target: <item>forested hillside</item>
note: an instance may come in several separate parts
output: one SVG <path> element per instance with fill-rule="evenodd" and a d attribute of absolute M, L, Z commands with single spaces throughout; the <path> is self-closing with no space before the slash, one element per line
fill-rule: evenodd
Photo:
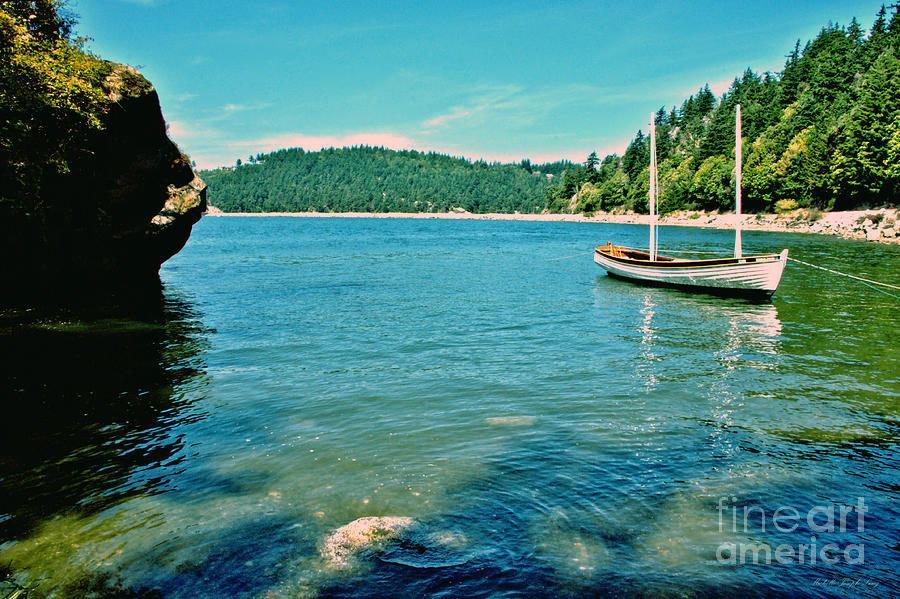
<path fill-rule="evenodd" d="M 203 172 L 202 176 L 209 186 L 210 204 L 227 212 L 319 211 L 324 212 L 445 212 L 457 207 L 476 213 L 497 212 L 540 212 L 544 207 L 548 175 L 574 169 L 575 165 L 565 162 L 534 166 L 526 160 L 518 164 L 491 164 L 438 154 L 413 151 L 397 151 L 374 147 L 357 147 L 307 152 L 301 149 L 280 150 L 269 154 L 256 156 L 233 169 L 221 169 Z"/>
<path fill-rule="evenodd" d="M 900 185 L 900 17 L 895 6 L 892 16 L 882 7 L 867 33 L 854 18 L 848 26 L 827 25 L 812 42 L 794 46 L 780 74 L 744 72 L 719 99 L 706 86 L 676 109 L 660 108 L 654 118 L 657 136 L 661 213 L 683 209 L 734 209 L 734 134 L 735 106 L 741 104 L 743 131 L 743 206 L 746 211 L 781 211 L 802 207 L 835 210 L 898 204 Z M 570 170 L 546 192 L 550 212 L 568 212 L 572 197 L 577 195 L 577 211 L 628 209 L 645 212 L 649 183 L 649 134 L 639 130 L 623 156 L 609 155 L 598 166 L 594 155 L 583 165 Z"/>

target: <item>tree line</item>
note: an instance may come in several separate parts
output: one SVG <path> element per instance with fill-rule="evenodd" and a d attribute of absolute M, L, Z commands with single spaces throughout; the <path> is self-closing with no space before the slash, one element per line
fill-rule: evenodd
<path fill-rule="evenodd" d="M 706 86 L 683 102 L 680 108 L 662 108 L 655 114 L 661 213 L 686 209 L 733 210 L 735 161 L 734 146 L 736 105 L 741 105 L 743 146 L 742 191 L 744 209 L 749 212 L 785 211 L 801 207 L 836 210 L 897 204 L 900 193 L 900 14 L 895 4 L 891 17 L 882 6 L 867 34 L 854 17 L 848 26 L 829 24 L 814 39 L 801 47 L 799 40 L 788 56 L 782 72 L 757 74 L 748 68 L 719 99 Z M 646 213 L 649 182 L 649 135 L 639 130 L 623 155 L 609 155 L 600 161 L 594 153 L 582 164 L 568 170 L 546 192 L 547 209 L 551 212 L 629 210 Z"/>
<path fill-rule="evenodd" d="M 200 173 L 208 185 L 209 203 L 226 212 L 443 212 L 460 209 L 475 213 L 502 212 L 536 213 L 545 208 L 545 194 L 550 178 L 574 167 L 573 163 L 565 161 L 534 166 L 527 159 L 515 164 L 488 163 L 434 153 L 424 153 L 413 150 L 396 151 L 380 147 L 360 147 L 306 151 L 297 147 L 249 157 L 246 162 L 239 160 L 236 167 L 204 171 Z"/>

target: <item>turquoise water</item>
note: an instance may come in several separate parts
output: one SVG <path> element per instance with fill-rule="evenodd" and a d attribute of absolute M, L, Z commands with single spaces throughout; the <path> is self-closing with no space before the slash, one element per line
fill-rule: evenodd
<path fill-rule="evenodd" d="M 759 304 L 636 286 L 606 277 L 585 252 L 609 240 L 635 246 L 646 242 L 644 227 L 570 223 L 221 217 L 202 219 L 183 251 L 162 267 L 162 289 L 137 305 L 112 299 L 96 308 L 6 310 L 1 321 L 6 406 L 0 462 L 0 560 L 34 596 L 199 597 L 632 597 L 887 597 L 900 594 L 900 521 L 897 435 L 900 422 L 900 362 L 896 342 L 898 298 L 791 263 L 773 302 Z M 796 258 L 877 279 L 897 281 L 900 248 L 814 236 L 745 232 L 744 251 L 790 251 Z M 663 227 L 660 246 L 672 249 L 728 249 L 734 241 L 726 231 Z"/>

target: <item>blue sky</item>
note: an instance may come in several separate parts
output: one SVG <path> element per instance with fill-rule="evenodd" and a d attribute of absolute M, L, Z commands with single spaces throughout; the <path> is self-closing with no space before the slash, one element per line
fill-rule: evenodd
<path fill-rule="evenodd" d="M 670 0 L 665 2 L 443 1 L 439 2 L 325 1 L 212 2 L 197 0 L 71 0 L 70 5 L 79 15 L 78 34 L 91 37 L 90 48 L 105 58 L 135 66 L 156 85 L 172 139 L 203 168 L 233 164 L 237 158 L 285 147 L 321 148 L 368 144 L 508 162 L 528 158 L 537 163 L 565 158 L 581 162 L 593 150 L 601 156 L 623 151 L 638 129 L 646 129 L 650 111 L 679 104 L 706 83 L 719 95 L 747 66 L 758 72 L 779 71 L 797 39 L 810 40 L 829 21 L 845 25 L 855 16 L 868 29 L 881 3 L 844 0 L 739 2 Z"/>

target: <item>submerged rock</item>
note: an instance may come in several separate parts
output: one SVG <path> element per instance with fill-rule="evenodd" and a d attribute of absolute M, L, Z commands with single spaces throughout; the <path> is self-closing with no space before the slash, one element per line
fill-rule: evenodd
<path fill-rule="evenodd" d="M 109 102 L 102 129 L 89 136 L 77 150 L 78 158 L 67 173 L 45 179 L 38 194 L 39 203 L 34 211 L 2 213 L 0 232 L 4 241 L 4 258 L 0 263 L 0 275 L 13 284 L 5 286 L 7 295 L 38 295 L 47 291 L 68 291 L 74 288 L 97 289 L 142 281 L 158 281 L 159 266 L 183 247 L 206 206 L 206 185 L 193 171 L 189 160 L 168 137 L 157 94 L 150 82 L 130 67 L 111 63 L 102 87 Z"/>
<path fill-rule="evenodd" d="M 537 418 L 533 416 L 500 416 L 498 417 L 489 417 L 485 419 L 486 424 L 492 426 L 511 425 L 509 426 L 524 425 L 529 425 L 534 424 L 537 420 Z"/>
<path fill-rule="evenodd" d="M 341 570 L 354 566 L 362 557 L 374 557 L 381 561 L 416 568 L 439 568 L 462 564 L 470 559 L 470 554 L 465 551 L 469 543 L 465 535 L 458 532 L 446 530 L 431 530 L 417 520 L 407 517 L 363 517 L 339 528 L 326 538 L 320 546 L 320 553 L 328 568 Z"/>
<path fill-rule="evenodd" d="M 353 557 L 362 550 L 377 550 L 383 548 L 386 542 L 398 537 L 403 530 L 412 526 L 415 521 L 408 517 L 363 517 L 339 528 L 324 540 L 321 549 L 321 554 L 331 568 L 343 568 L 349 566 Z"/>

